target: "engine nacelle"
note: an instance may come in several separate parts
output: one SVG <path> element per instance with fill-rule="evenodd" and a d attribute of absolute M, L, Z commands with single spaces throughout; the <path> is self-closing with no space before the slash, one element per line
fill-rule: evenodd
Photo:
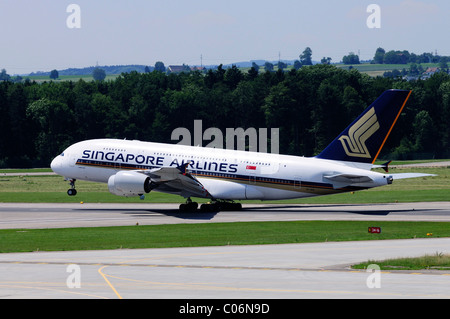
<path fill-rule="evenodd" d="M 115 195 L 127 197 L 139 196 L 149 192 L 153 189 L 152 184 L 150 177 L 140 173 L 131 171 L 121 171 L 116 174 L 109 177 L 108 182 L 108 188 L 111 193 Z"/>

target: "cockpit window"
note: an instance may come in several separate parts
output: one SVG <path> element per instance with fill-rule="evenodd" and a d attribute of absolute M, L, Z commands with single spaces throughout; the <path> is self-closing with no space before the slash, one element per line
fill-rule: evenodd
<path fill-rule="evenodd" d="M 60 155 L 60 156 L 64 156 L 64 152 L 63 151 Z"/>

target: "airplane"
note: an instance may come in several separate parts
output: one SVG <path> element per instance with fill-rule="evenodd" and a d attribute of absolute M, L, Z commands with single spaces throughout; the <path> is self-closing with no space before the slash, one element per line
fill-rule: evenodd
<path fill-rule="evenodd" d="M 145 198 L 145 194 L 155 191 L 180 195 L 187 201 L 179 206 L 180 211 L 197 211 L 199 205 L 190 198 L 205 198 L 211 201 L 200 206 L 200 211 L 241 210 L 242 204 L 234 202 L 240 200 L 282 200 L 357 191 L 392 184 L 394 180 L 434 175 L 418 173 L 387 174 L 389 162 L 379 165 L 373 165 L 399 117 L 412 92 L 404 90 L 387 90 L 374 102 L 319 154 L 314 157 L 304 157 L 276 154 L 147 142 L 132 140 L 108 139 L 95 139 L 83 141 L 73 144 L 51 162 L 51 169 L 69 181 L 71 187 L 67 192 L 69 196 L 75 196 L 77 192 L 75 185 L 76 180 L 107 183 L 110 193 L 120 196 Z M 383 167 L 386 173 L 371 171 L 373 167 Z"/>

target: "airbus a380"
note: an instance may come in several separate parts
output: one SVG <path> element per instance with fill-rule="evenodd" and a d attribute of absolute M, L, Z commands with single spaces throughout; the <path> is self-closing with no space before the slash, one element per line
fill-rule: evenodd
<path fill-rule="evenodd" d="M 241 205 L 233 201 L 250 199 L 263 200 L 273 200 L 290 199 L 362 190 L 390 184 L 397 179 L 425 176 L 430 175 L 418 173 L 389 174 L 370 171 L 375 167 L 374 163 L 409 98 L 411 91 L 397 90 L 387 90 L 373 103 L 330 144 L 319 155 L 310 158 L 293 156 L 178 145 L 113 139 L 98 139 L 83 141 L 72 145 L 52 161 L 51 166 L 53 171 L 69 180 L 71 186 L 67 195 L 76 196 L 75 181 L 82 180 L 107 183 L 110 193 L 126 197 L 139 196 L 142 200 L 145 194 L 155 191 L 181 195 L 187 202 L 180 205 L 180 210 L 197 210 L 198 204 L 192 201 L 193 197 L 210 199 L 211 203 L 201 205 L 201 211 L 216 211 L 230 209 L 241 209 Z M 387 163 L 384 167 L 387 173 Z"/>

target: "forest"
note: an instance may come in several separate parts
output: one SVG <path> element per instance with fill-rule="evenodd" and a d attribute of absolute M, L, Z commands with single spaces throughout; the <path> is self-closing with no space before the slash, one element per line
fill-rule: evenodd
<path fill-rule="evenodd" d="M 40 83 L 27 80 L 19 83 L 0 80 L 0 168 L 48 167 L 51 160 L 68 146 L 78 141 L 102 137 L 172 143 L 171 132 L 181 126 L 193 131 L 194 120 L 202 120 L 203 129 L 215 127 L 225 132 L 226 128 L 279 128 L 279 150 L 281 154 L 315 156 L 386 89 L 412 89 L 412 94 L 380 155 L 384 159 L 446 158 L 450 157 L 450 76 L 444 72 L 438 73 L 425 80 L 406 81 L 401 79 L 378 77 L 371 77 L 356 70 L 344 70 L 328 64 L 318 64 L 288 71 L 259 72 L 253 67 L 246 73 L 235 67 L 225 69 L 221 66 L 203 73 L 198 71 L 178 74 L 167 74 L 157 71 L 146 73 L 131 72 L 122 74 L 114 80 L 102 81 L 51 81 Z"/>

